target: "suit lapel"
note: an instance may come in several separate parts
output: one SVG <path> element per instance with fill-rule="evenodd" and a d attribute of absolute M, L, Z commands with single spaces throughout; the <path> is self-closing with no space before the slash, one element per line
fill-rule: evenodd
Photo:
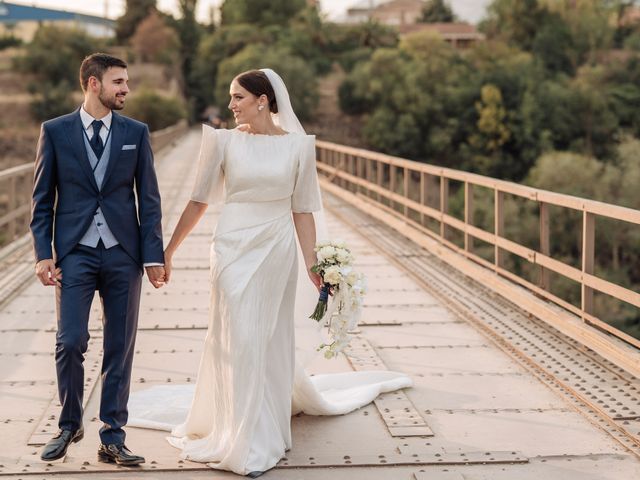
<path fill-rule="evenodd" d="M 98 188 L 86 150 L 84 139 L 84 130 L 78 109 L 71 119 L 66 123 L 65 128 L 70 144 L 78 161 L 81 168 L 86 175 L 93 187 L 98 191 Z"/>
<path fill-rule="evenodd" d="M 115 167 L 122 150 L 122 147 L 126 139 L 127 125 L 123 118 L 119 115 L 113 112 L 112 116 L 111 131 L 111 146 L 109 162 L 107 166 L 104 178 L 102 184 L 102 190 L 105 187 Z"/>

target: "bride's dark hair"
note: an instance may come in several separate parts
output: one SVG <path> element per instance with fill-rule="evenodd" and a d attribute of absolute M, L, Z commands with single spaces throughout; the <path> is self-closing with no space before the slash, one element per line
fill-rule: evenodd
<path fill-rule="evenodd" d="M 274 91 L 270 82 L 265 73 L 259 70 L 249 70 L 238 75 L 235 79 L 242 87 L 254 95 L 258 97 L 264 94 L 267 96 L 269 103 L 269 108 L 271 113 L 278 113 L 278 108 Z"/>

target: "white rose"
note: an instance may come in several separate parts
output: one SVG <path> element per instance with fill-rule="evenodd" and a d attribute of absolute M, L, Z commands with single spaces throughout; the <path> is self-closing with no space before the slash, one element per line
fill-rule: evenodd
<path fill-rule="evenodd" d="M 355 271 L 350 271 L 346 276 L 346 280 L 348 284 L 352 286 L 356 286 L 357 282 L 359 281 L 360 277 Z"/>
<path fill-rule="evenodd" d="M 342 279 L 342 274 L 341 276 L 340 270 L 338 266 L 330 266 L 325 270 L 323 274 L 323 278 L 324 282 L 330 283 L 332 285 L 338 285 Z"/>
<path fill-rule="evenodd" d="M 337 250 L 336 248 L 336 258 L 339 263 L 343 264 L 347 264 L 351 262 L 353 257 L 352 256 L 348 250 L 342 248 L 338 248 Z"/>
<path fill-rule="evenodd" d="M 333 242 L 332 243 L 333 245 L 338 248 L 346 248 L 346 242 L 342 239 L 337 239 Z"/>
<path fill-rule="evenodd" d="M 335 256 L 336 252 L 335 248 L 331 246 L 324 246 L 319 250 L 317 255 L 319 263 L 320 262 L 322 262 Z"/>

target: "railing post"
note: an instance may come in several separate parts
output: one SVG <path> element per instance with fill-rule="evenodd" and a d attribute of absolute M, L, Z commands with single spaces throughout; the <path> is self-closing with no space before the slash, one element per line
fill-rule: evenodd
<path fill-rule="evenodd" d="M 449 179 L 442 175 L 440 177 L 440 211 L 441 215 L 440 230 L 440 235 L 444 241 L 446 240 L 448 231 L 447 226 L 444 220 L 444 215 L 448 213 L 449 193 Z"/>
<path fill-rule="evenodd" d="M 358 164 L 357 159 L 354 155 L 348 154 L 347 156 L 348 172 L 352 175 L 356 177 L 358 176 Z M 349 189 L 353 194 L 357 193 L 359 189 L 357 184 L 351 184 Z"/>
<path fill-rule="evenodd" d="M 543 202 L 539 202 L 540 235 L 540 243 L 539 247 L 541 253 L 547 256 L 550 256 L 550 234 L 549 211 L 549 205 Z M 549 272 L 544 266 L 539 266 L 539 270 L 538 285 L 547 291 L 550 287 L 550 277 Z"/>
<path fill-rule="evenodd" d="M 582 273 L 594 274 L 595 252 L 595 216 L 587 211 L 583 211 L 582 251 Z M 585 285 L 583 277 L 581 285 L 581 297 L 582 299 L 581 306 L 583 313 L 593 314 L 593 289 Z"/>
<path fill-rule="evenodd" d="M 423 207 L 424 206 L 427 198 L 425 174 L 424 172 L 420 172 L 420 203 Z M 420 216 L 421 225 L 424 226 L 425 222 L 425 214 L 421 211 Z"/>
<path fill-rule="evenodd" d="M 396 168 L 393 164 L 389 164 L 389 191 L 392 193 L 397 193 L 395 192 L 396 186 Z M 395 211 L 395 207 L 396 207 L 395 203 L 393 200 L 389 200 L 389 206 Z"/>
<path fill-rule="evenodd" d="M 496 188 L 494 191 L 494 232 L 495 236 L 494 251 L 494 260 L 495 270 L 497 271 L 504 266 L 504 253 L 500 248 L 498 244 L 498 237 L 503 237 L 504 233 L 504 193 L 500 191 Z"/>
<path fill-rule="evenodd" d="M 410 174 L 409 170 L 405 167 L 403 170 L 403 195 L 405 199 L 409 199 L 410 197 L 409 192 L 410 178 Z M 404 217 L 408 217 L 409 212 L 409 208 L 405 203 L 404 208 Z"/>
<path fill-rule="evenodd" d="M 17 190 L 16 186 L 17 176 L 12 176 L 9 180 L 8 205 L 8 212 L 13 212 L 17 209 L 18 205 L 16 196 Z M 8 225 L 8 234 L 7 243 L 13 241 L 16 235 L 16 229 L 19 218 L 13 218 Z"/>
<path fill-rule="evenodd" d="M 383 163 L 378 160 L 376 160 L 376 183 L 378 187 L 382 188 L 383 182 L 383 169 L 382 164 Z M 377 199 L 378 203 L 382 203 L 382 197 L 380 193 L 377 194 Z"/>
<path fill-rule="evenodd" d="M 465 211 L 464 209 L 465 224 L 466 226 L 473 225 L 474 206 L 473 197 L 473 185 L 468 182 L 465 182 Z M 464 243 L 465 251 L 469 252 L 473 250 L 473 237 L 465 230 L 464 239 Z"/>

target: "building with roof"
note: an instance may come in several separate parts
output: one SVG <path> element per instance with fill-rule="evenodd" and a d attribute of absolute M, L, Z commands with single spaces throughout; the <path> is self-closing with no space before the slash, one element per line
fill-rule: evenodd
<path fill-rule="evenodd" d="M 31 40 L 41 25 L 53 25 L 79 29 L 94 37 L 109 38 L 115 36 L 115 21 L 111 19 L 61 10 L 57 10 L 7 2 L 0 0 L 0 35 L 12 35 L 26 42 Z"/>
<path fill-rule="evenodd" d="M 432 32 L 440 36 L 445 42 L 449 43 L 454 47 L 460 49 L 465 49 L 485 40 L 485 35 L 478 31 L 475 26 L 467 23 L 417 23 L 398 26 L 400 35 L 404 35 L 420 31 L 425 31 Z"/>
<path fill-rule="evenodd" d="M 349 8 L 344 19 L 345 23 L 358 23 L 370 20 L 375 20 L 381 23 L 389 25 L 403 25 L 416 23 L 422 15 L 422 11 L 424 4 L 424 0 L 361 0 Z"/>
<path fill-rule="evenodd" d="M 464 22 L 450 23 L 420 23 L 424 1 L 420 0 L 361 0 L 348 9 L 344 17 L 338 21 L 342 23 L 359 23 L 372 20 L 387 25 L 396 27 L 401 36 L 420 31 L 428 31 L 439 35 L 442 39 L 456 48 L 467 48 L 485 39 L 484 35 L 476 30 L 475 26 Z"/>

